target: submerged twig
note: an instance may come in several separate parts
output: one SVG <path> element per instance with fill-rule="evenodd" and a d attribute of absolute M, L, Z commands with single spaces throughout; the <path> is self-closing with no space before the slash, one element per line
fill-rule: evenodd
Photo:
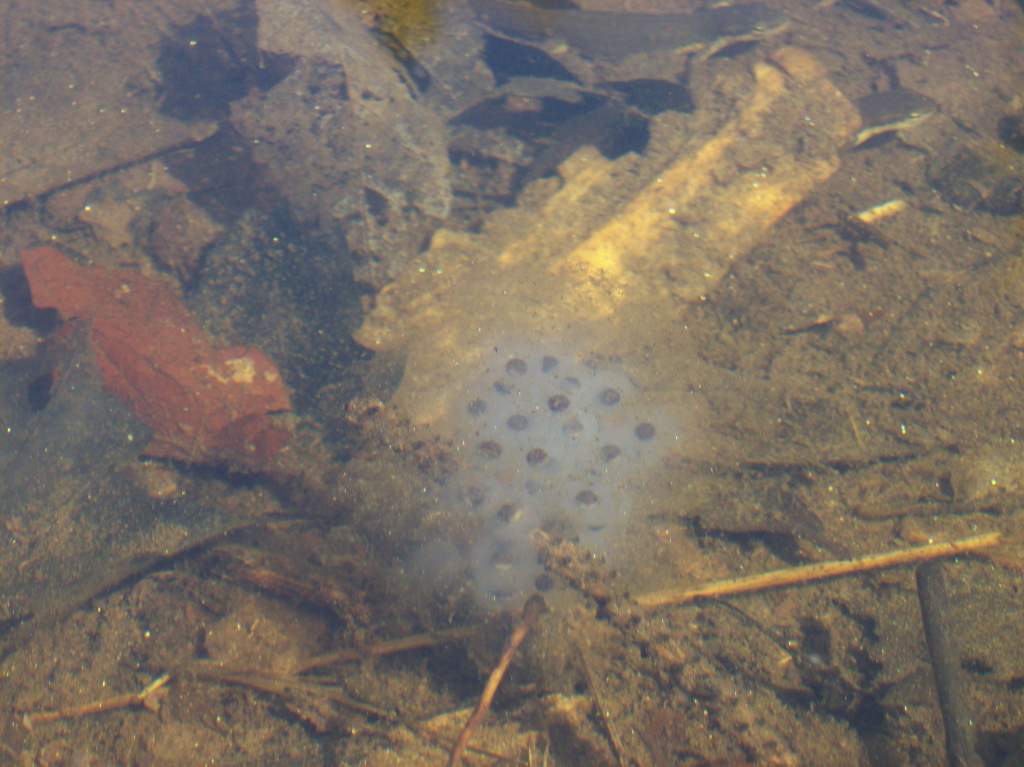
<path fill-rule="evenodd" d="M 693 589 L 670 589 L 638 595 L 635 602 L 642 607 L 651 608 L 687 604 L 704 598 L 718 598 L 813 582 L 836 577 L 955 556 L 994 546 L 1001 541 L 1001 533 L 994 532 L 949 542 L 936 543 L 853 559 L 829 561 L 779 570 L 753 576 L 713 582 Z"/>
<path fill-rule="evenodd" d="M 403 716 L 400 712 L 357 700 L 346 694 L 340 686 L 327 684 L 308 677 L 302 677 L 291 674 L 277 674 L 238 668 L 232 669 L 207 661 L 194 661 L 181 669 L 179 675 L 212 682 L 235 685 L 277 697 L 283 700 L 298 702 L 321 699 L 334 703 L 373 719 L 404 727 L 439 749 L 448 750 L 449 746 L 436 734 Z M 513 763 L 502 755 L 483 749 L 469 746 L 467 750 L 500 762 Z"/>
<path fill-rule="evenodd" d="M 152 696 L 169 682 L 171 678 L 171 673 L 164 673 L 152 681 L 137 693 L 124 694 L 110 698 L 55 710 L 26 713 L 22 720 L 23 725 L 30 730 L 37 724 L 56 721 L 62 719 L 77 718 L 113 710 L 142 706 L 152 710 L 156 710 L 156 703 Z"/>
<path fill-rule="evenodd" d="M 945 730 L 946 761 L 950 767 L 979 767 L 982 762 L 975 749 L 974 721 L 970 713 L 956 639 L 949 623 L 950 604 L 946 592 L 941 562 L 931 562 L 920 566 L 916 572 L 917 589 L 925 637 L 929 652 L 940 710 Z"/>
<path fill-rule="evenodd" d="M 507 671 L 513 657 L 545 609 L 544 600 L 538 595 L 534 595 L 526 602 L 521 618 L 512 631 L 497 664 L 490 674 L 479 701 L 453 746 L 446 767 L 455 767 L 460 761 L 473 731 L 487 715 L 496 692 Z"/>
<path fill-rule="evenodd" d="M 590 690 L 599 716 L 607 734 L 619 767 L 626 767 L 630 762 L 625 759 L 625 748 L 617 729 L 605 705 L 603 692 L 600 685 L 592 671 L 589 658 L 589 654 L 581 642 L 577 642 L 576 645 L 588 686 Z"/>
<path fill-rule="evenodd" d="M 296 675 L 338 663 L 356 661 L 408 651 L 422 649 L 459 641 L 470 637 L 478 630 L 478 626 L 466 626 L 415 635 L 392 640 L 387 640 L 355 648 L 346 648 L 304 659 L 295 670 Z"/>
<path fill-rule="evenodd" d="M 253 670 L 225 668 L 214 663 L 202 661 L 195 661 L 186 666 L 183 672 L 197 679 L 236 685 L 285 698 L 300 699 L 304 696 L 316 696 L 336 703 L 367 716 L 390 721 L 399 721 L 393 714 L 379 707 L 356 700 L 345 693 L 341 688 L 290 675 L 281 675 Z"/>

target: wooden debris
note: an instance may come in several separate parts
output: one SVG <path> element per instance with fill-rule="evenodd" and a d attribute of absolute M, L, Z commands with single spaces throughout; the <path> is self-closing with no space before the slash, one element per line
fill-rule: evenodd
<path fill-rule="evenodd" d="M 577 641 L 576 645 L 581 663 L 591 695 L 594 701 L 596 710 L 611 744 L 617 763 L 621 767 L 626 767 L 634 762 L 626 757 L 626 750 L 617 727 L 612 719 L 605 703 L 602 686 L 593 672 L 590 657 L 582 642 Z"/>
<path fill-rule="evenodd" d="M 916 568 L 917 591 L 924 633 L 929 653 L 938 701 L 945 732 L 946 761 L 952 767 L 981 767 L 982 762 L 975 749 L 976 743 L 975 722 L 968 694 L 962 655 L 951 614 L 951 604 L 946 588 L 941 561 L 931 561 Z"/>
<path fill-rule="evenodd" d="M 951 557 L 991 547 L 1000 542 L 1001 533 L 993 532 L 949 542 L 935 543 L 883 554 L 875 554 L 855 559 L 829 561 L 779 570 L 753 576 L 714 582 L 693 589 L 670 589 L 639 595 L 635 601 L 640 607 L 649 608 L 688 604 L 702 599 L 718 598 L 819 581 L 840 576 L 917 563 L 940 558 Z"/>
<path fill-rule="evenodd" d="M 31 730 L 37 724 L 65 719 L 78 718 L 114 710 L 142 706 L 152 711 L 158 710 L 158 701 L 153 696 L 171 680 L 171 673 L 166 673 L 157 677 L 137 693 L 131 693 L 60 709 L 25 714 L 21 721 L 25 728 Z"/>
<path fill-rule="evenodd" d="M 895 198 L 875 205 L 857 212 L 853 214 L 851 218 L 857 222 L 869 225 L 898 214 L 906 210 L 908 206 L 905 200 Z"/>
<path fill-rule="evenodd" d="M 207 559 L 222 569 L 226 578 L 253 586 L 287 601 L 311 606 L 319 610 L 329 610 L 340 619 L 366 625 L 371 620 L 365 597 L 354 583 L 347 583 L 343 575 L 322 567 L 313 567 L 288 555 L 235 544 L 224 544 L 212 549 Z"/>
<path fill-rule="evenodd" d="M 725 110 L 698 110 L 692 119 L 669 111 L 651 120 L 649 150 L 609 160 L 593 147 L 583 147 L 559 167 L 560 187 L 545 178 L 528 186 L 515 208 L 503 208 L 489 215 L 477 233 L 439 229 L 413 269 L 406 269 L 378 294 L 353 339 L 370 350 L 402 354 L 405 364 L 401 383 L 390 403 L 417 425 L 445 426 L 446 418 L 457 411 L 461 377 L 474 368 L 498 338 L 572 338 L 576 347 L 598 354 L 622 354 L 624 349 L 644 348 L 648 359 L 678 356 L 679 333 L 675 332 L 682 304 L 702 301 L 773 226 L 839 168 L 839 152 L 861 124 L 855 108 L 830 81 L 825 67 L 805 51 L 785 47 L 772 53 L 771 62 L 756 62 L 744 92 Z M 693 407 L 690 398 L 677 399 L 677 376 L 652 369 L 643 371 L 642 385 L 651 391 L 669 392 L 658 405 L 669 409 Z"/>
<path fill-rule="evenodd" d="M 431 751 L 435 749 L 449 751 L 452 719 L 461 715 L 459 711 L 445 713 L 429 720 L 415 722 L 404 717 L 397 710 L 354 699 L 338 686 L 311 678 L 287 674 L 276 674 L 246 669 L 228 668 L 207 660 L 196 660 L 178 670 L 178 676 L 242 687 L 279 698 L 310 726 L 319 731 L 326 731 L 324 723 L 330 712 L 321 704 L 333 704 L 358 713 L 370 719 L 390 724 L 395 728 L 386 731 L 369 722 L 358 729 L 367 732 L 377 732 L 389 740 L 388 750 L 395 749 L 406 758 L 411 744 L 400 731 L 407 730 L 410 738 L 418 743 L 429 744 Z M 475 746 L 466 746 L 466 751 L 487 757 L 495 762 L 522 764 L 510 760 L 493 750 Z"/>
<path fill-rule="evenodd" d="M 496 692 L 507 671 L 512 659 L 532 628 L 546 608 L 543 599 L 537 594 L 529 599 L 524 607 L 521 619 L 514 628 L 507 641 L 501 657 L 489 677 L 477 705 L 460 734 L 450 753 L 447 767 L 456 767 L 459 763 L 474 730 L 486 717 Z"/>
<path fill-rule="evenodd" d="M 384 641 L 356 648 L 348 648 L 312 657 L 299 664 L 296 673 L 302 673 L 345 662 L 351 662 L 403 652 L 427 648 L 462 640 L 470 637 L 478 630 L 478 626 L 468 626 L 410 636 L 394 640 Z"/>

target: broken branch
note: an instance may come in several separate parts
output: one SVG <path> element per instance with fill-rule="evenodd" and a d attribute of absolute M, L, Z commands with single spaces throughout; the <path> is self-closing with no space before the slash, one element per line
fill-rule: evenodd
<path fill-rule="evenodd" d="M 840 576 L 911 564 L 972 552 L 998 544 L 1001 537 L 998 531 L 954 541 L 930 544 L 883 554 L 874 554 L 854 559 L 829 561 L 784 569 L 747 577 L 717 581 L 692 589 L 669 589 L 640 595 L 635 599 L 638 605 L 649 609 L 673 605 L 681 605 L 707 598 L 718 598 L 819 581 Z"/>
<path fill-rule="evenodd" d="M 544 600 L 538 595 L 533 595 L 526 603 L 523 609 L 522 617 L 514 628 L 506 642 L 502 655 L 489 677 L 477 705 L 459 735 L 450 753 L 447 767 L 455 767 L 460 762 L 462 754 L 466 749 L 473 731 L 486 716 L 488 712 L 495 694 L 516 652 L 545 609 Z"/>
<path fill-rule="evenodd" d="M 152 681 L 139 692 L 121 695 L 106 699 L 55 710 L 32 713 L 26 713 L 21 722 L 30 731 L 36 724 L 56 721 L 62 719 L 77 718 L 113 710 L 141 706 L 155 710 L 156 704 L 150 698 L 170 681 L 171 673 L 164 673 Z"/>

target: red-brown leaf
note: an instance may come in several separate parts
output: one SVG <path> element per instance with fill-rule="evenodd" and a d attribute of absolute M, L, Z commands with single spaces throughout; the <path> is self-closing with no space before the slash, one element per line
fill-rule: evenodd
<path fill-rule="evenodd" d="M 56 309 L 64 320 L 79 320 L 88 323 L 90 339 L 105 387 L 123 400 L 154 433 L 146 451 L 149 455 L 200 463 L 225 463 L 259 469 L 265 467 L 290 438 L 290 431 L 275 423 L 268 414 L 291 410 L 290 394 L 273 362 L 257 349 L 243 347 L 215 348 L 168 282 L 123 269 L 109 269 L 81 266 L 50 246 L 25 251 L 21 259 L 36 307 Z"/>

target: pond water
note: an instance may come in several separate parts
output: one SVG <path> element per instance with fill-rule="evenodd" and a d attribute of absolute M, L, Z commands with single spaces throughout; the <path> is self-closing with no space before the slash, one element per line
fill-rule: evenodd
<path fill-rule="evenodd" d="M 1024 652 L 1018 643 L 1024 548 L 1024 251 L 1024 5 L 1011 2 L 596 0 L 208 0 L 9 3 L 0 10 L 0 296 L 0 462 L 5 480 L 0 557 L 0 763 L 46 765 L 461 764 L 640 765 L 1013 765 L 1024 761 Z"/>

